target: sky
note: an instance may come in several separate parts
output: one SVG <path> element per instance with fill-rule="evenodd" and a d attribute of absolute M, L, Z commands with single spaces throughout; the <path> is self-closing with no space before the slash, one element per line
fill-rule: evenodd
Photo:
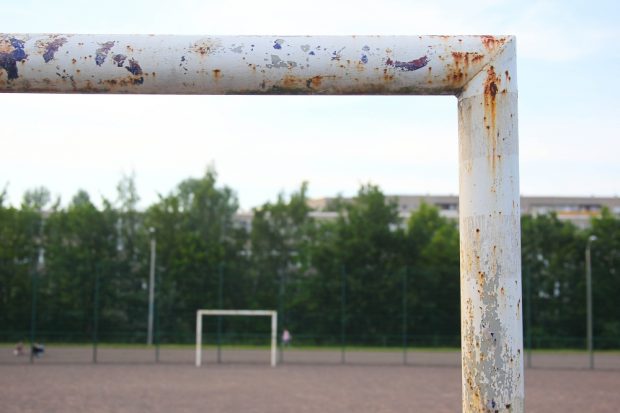
<path fill-rule="evenodd" d="M 375 183 L 387 194 L 458 194 L 457 110 L 455 97 L 231 96 L 147 96 L 0 94 L 0 193 L 5 187 L 11 204 L 18 206 L 25 191 L 45 185 L 65 206 L 79 189 L 87 190 L 94 202 L 117 199 L 116 186 L 123 176 L 134 175 L 143 208 L 170 192 L 184 179 L 201 176 L 210 164 L 217 170 L 219 183 L 234 188 L 244 211 L 298 189 L 303 181 L 308 181 L 310 197 L 353 196 L 362 184 Z M 163 1 L 68 1 L 0 0 L 0 31 L 8 33 L 272 35 L 340 35 L 511 34 L 517 36 L 519 103 L 520 172 L 521 194 L 532 196 L 620 196 L 620 83 L 616 79 L 620 71 L 620 1 L 503 0 L 371 1 L 360 0 L 295 2 L 291 0 Z"/>

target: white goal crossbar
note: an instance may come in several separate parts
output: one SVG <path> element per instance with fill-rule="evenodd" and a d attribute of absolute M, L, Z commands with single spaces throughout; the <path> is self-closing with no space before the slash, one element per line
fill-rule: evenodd
<path fill-rule="evenodd" d="M 277 328 L 277 311 L 265 310 L 197 310 L 196 327 L 196 366 L 199 367 L 202 363 L 202 334 L 203 330 L 202 325 L 202 316 L 271 316 L 271 366 L 276 367 Z"/>

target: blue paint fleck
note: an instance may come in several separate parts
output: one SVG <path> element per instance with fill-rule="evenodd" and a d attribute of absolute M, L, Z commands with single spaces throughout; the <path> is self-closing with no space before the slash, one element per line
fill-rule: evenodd
<path fill-rule="evenodd" d="M 43 56 L 45 63 L 47 63 L 54 58 L 55 53 L 59 50 L 60 47 L 64 45 L 67 41 L 67 39 L 63 37 L 59 37 L 61 38 L 56 38 L 50 42 L 45 45 L 45 51 Z"/>
<path fill-rule="evenodd" d="M 99 45 L 102 46 L 96 50 L 96 54 L 95 61 L 98 66 L 101 66 L 105 61 L 109 52 L 114 45 L 115 45 L 115 41 L 110 41 Z"/>
<path fill-rule="evenodd" d="M 340 61 L 341 57 L 341 52 L 346 48 L 344 47 L 340 49 L 340 50 L 332 52 L 332 56 L 331 58 L 332 62 L 333 60 Z"/>
<path fill-rule="evenodd" d="M 420 69 L 428 64 L 429 60 L 427 56 L 423 56 L 408 62 L 394 61 L 389 58 L 386 61 L 386 65 L 396 67 L 394 68 L 400 69 L 404 71 L 414 71 Z"/>
<path fill-rule="evenodd" d="M 118 67 L 123 67 L 123 65 L 127 57 L 125 55 L 119 54 L 117 54 L 112 57 L 113 61 L 117 64 Z"/>
<path fill-rule="evenodd" d="M 368 63 L 368 59 L 367 55 L 363 54 L 362 55 L 360 60 L 363 64 L 367 64 Z"/>
<path fill-rule="evenodd" d="M 0 52 L 0 68 L 5 69 L 7 73 L 8 80 L 12 80 L 18 78 L 17 62 L 22 61 L 26 59 L 28 55 L 24 52 L 24 45 L 25 41 L 14 38 L 9 38 L 9 42 L 14 49 L 10 52 Z"/>
<path fill-rule="evenodd" d="M 125 66 L 126 69 L 135 76 L 138 76 L 143 74 L 142 70 L 140 66 L 136 60 L 130 58 L 129 62 L 129 66 Z M 142 84 L 144 80 L 144 79 L 141 75 L 141 77 L 133 79 L 133 83 L 136 84 Z"/>
<path fill-rule="evenodd" d="M 310 51 L 309 54 L 310 55 L 315 55 L 315 52 L 314 51 Z"/>
<path fill-rule="evenodd" d="M 186 60 L 185 56 L 182 56 L 181 59 L 182 62 L 185 62 Z"/>
<path fill-rule="evenodd" d="M 370 51 L 370 47 L 366 45 L 362 48 L 362 50 L 367 52 Z"/>
<path fill-rule="evenodd" d="M 13 38 L 11 38 L 10 41 L 11 45 L 13 46 L 15 50 L 12 53 L 13 58 L 17 61 L 20 61 L 26 59 L 27 55 L 24 50 L 24 45 L 25 41 Z"/>
<path fill-rule="evenodd" d="M 276 39 L 274 42 L 273 48 L 278 50 L 282 48 L 282 43 L 283 45 L 284 41 L 283 39 Z"/>

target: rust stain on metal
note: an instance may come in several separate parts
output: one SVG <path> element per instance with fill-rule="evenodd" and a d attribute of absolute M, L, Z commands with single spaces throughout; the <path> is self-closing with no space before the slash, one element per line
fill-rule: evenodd
<path fill-rule="evenodd" d="M 322 76 L 315 76 L 306 80 L 306 87 L 309 88 L 315 89 L 321 86 L 321 85 L 323 78 Z"/>
<path fill-rule="evenodd" d="M 503 46 L 506 41 L 506 39 L 502 38 L 497 38 L 493 36 L 487 35 L 482 35 L 481 38 L 482 43 L 485 48 L 490 51 L 502 46 Z"/>
<path fill-rule="evenodd" d="M 487 70 L 487 76 L 484 82 L 484 100 L 485 126 L 489 140 L 491 140 L 491 151 L 490 156 L 494 171 L 495 169 L 495 165 L 497 158 L 497 140 L 499 133 L 496 128 L 497 112 L 497 104 L 496 99 L 501 83 L 501 78 L 496 74 L 493 66 L 490 66 Z"/>
<path fill-rule="evenodd" d="M 387 83 L 392 81 L 394 79 L 394 75 L 389 72 L 388 69 L 384 69 L 383 72 L 383 81 Z"/>
<path fill-rule="evenodd" d="M 445 80 L 450 84 L 454 86 L 461 86 L 464 81 L 466 77 L 465 73 L 463 71 L 460 67 L 456 66 L 452 71 L 451 67 L 448 67 L 448 72 L 447 76 Z"/>
<path fill-rule="evenodd" d="M 68 38 L 56 35 L 52 35 L 48 40 L 38 40 L 35 44 L 38 48 L 42 50 L 45 64 L 54 59 L 55 54 L 67 41 Z"/>
<path fill-rule="evenodd" d="M 204 57 L 214 53 L 219 49 L 222 48 L 220 40 L 211 38 L 207 38 L 199 41 L 194 44 L 192 48 L 192 51 L 197 54 Z"/>
<path fill-rule="evenodd" d="M 220 69 L 214 69 L 212 72 L 215 80 L 219 80 L 222 76 L 222 73 Z"/>
<path fill-rule="evenodd" d="M 470 64 L 480 64 L 484 58 L 483 54 L 476 52 L 451 52 L 455 67 L 455 71 L 461 74 L 461 77 L 457 80 L 462 81 L 462 74 L 461 70 L 468 71 Z M 453 81 L 456 79 L 452 79 Z"/>
<path fill-rule="evenodd" d="M 447 74 L 445 80 L 447 83 L 457 88 L 462 87 L 463 83 L 469 78 L 469 71 L 470 65 L 481 64 L 485 56 L 484 54 L 477 52 L 450 52 L 453 60 L 453 64 L 447 64 Z"/>
<path fill-rule="evenodd" d="M 299 77 L 291 75 L 285 75 L 282 80 L 281 83 L 281 87 L 287 89 L 293 89 L 303 87 L 303 86 L 306 81 L 305 79 L 300 79 Z"/>

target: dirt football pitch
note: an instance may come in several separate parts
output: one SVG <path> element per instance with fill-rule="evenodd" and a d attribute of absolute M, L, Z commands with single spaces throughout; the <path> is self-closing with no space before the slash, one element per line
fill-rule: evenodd
<path fill-rule="evenodd" d="M 228 351 L 222 364 L 215 364 L 212 353 L 206 357 L 207 364 L 199 369 L 192 364 L 190 350 L 179 360 L 170 360 L 159 363 L 129 362 L 133 357 L 129 350 L 119 350 L 114 358 L 95 365 L 83 360 L 55 359 L 52 351 L 33 364 L 26 362 L 27 358 L 0 358 L 0 413 L 33 412 L 147 412 L 151 413 L 176 412 L 268 413 L 313 412 L 322 413 L 339 412 L 461 412 L 461 385 L 460 368 L 454 364 L 454 352 L 442 356 L 448 360 L 445 364 L 433 362 L 441 359 L 442 354 L 428 353 L 432 363 L 425 365 L 421 362 L 422 354 L 413 353 L 418 364 L 400 365 L 386 361 L 386 354 L 369 352 L 349 355 L 359 357 L 344 365 L 338 364 L 337 352 L 328 360 L 326 352 L 314 352 L 315 363 L 312 354 L 288 353 L 289 360 L 275 368 L 268 367 L 268 357 L 232 357 Z M 590 370 L 578 367 L 551 367 L 526 368 L 526 412 L 620 412 L 620 369 Z M 120 356 L 129 353 L 125 360 Z"/>

